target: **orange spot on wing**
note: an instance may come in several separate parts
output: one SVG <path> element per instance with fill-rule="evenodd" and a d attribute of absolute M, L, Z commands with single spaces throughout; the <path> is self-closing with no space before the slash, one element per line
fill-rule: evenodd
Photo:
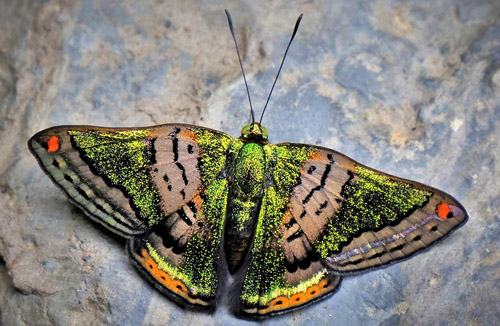
<path fill-rule="evenodd" d="M 318 285 L 318 287 L 322 290 L 328 287 L 329 285 L 329 283 L 327 279 L 324 279 L 320 281 Z"/>
<path fill-rule="evenodd" d="M 196 142 L 197 141 L 196 136 L 193 132 L 187 129 L 183 129 L 178 135 L 179 138 L 184 139 L 189 139 Z"/>
<path fill-rule="evenodd" d="M 169 285 L 169 289 L 173 292 L 178 294 L 184 297 L 187 294 L 188 290 L 187 288 L 181 281 L 177 280 L 173 280 Z"/>
<path fill-rule="evenodd" d="M 192 200 L 194 203 L 197 209 L 200 214 L 199 216 L 202 216 L 201 212 L 203 208 L 203 200 L 200 195 L 196 195 Z"/>
<path fill-rule="evenodd" d="M 47 142 L 48 149 L 48 152 L 56 152 L 59 148 L 60 147 L 59 138 L 55 136 L 51 136 Z"/>
<path fill-rule="evenodd" d="M 300 305 L 308 301 L 306 298 L 306 295 L 303 293 L 297 293 L 293 295 L 292 295 L 289 300 L 291 306 L 295 306 Z"/>
<path fill-rule="evenodd" d="M 314 285 L 310 287 L 306 290 L 306 299 L 309 300 L 310 300 L 318 296 L 321 292 L 318 286 Z"/>
<path fill-rule="evenodd" d="M 157 281 L 163 285 L 168 288 L 171 281 L 170 277 L 167 273 L 162 270 L 158 269 L 157 263 L 156 263 L 148 253 L 146 249 L 142 249 L 142 257 L 138 257 L 142 264 Z"/>
<path fill-rule="evenodd" d="M 284 296 L 281 296 L 274 299 L 270 302 L 269 307 L 271 311 L 282 310 L 287 309 L 289 306 L 289 299 Z"/>
<path fill-rule="evenodd" d="M 437 212 L 438 216 L 444 219 L 447 219 L 449 214 L 451 213 L 451 209 L 450 209 L 448 204 L 444 203 L 441 203 L 437 208 Z"/>

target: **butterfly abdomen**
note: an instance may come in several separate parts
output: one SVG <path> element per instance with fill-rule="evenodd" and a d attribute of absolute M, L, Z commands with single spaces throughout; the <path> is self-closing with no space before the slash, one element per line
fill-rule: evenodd
<path fill-rule="evenodd" d="M 265 177 L 265 159 L 263 147 L 257 143 L 245 143 L 235 156 L 231 165 L 232 169 L 231 191 L 228 200 L 228 208 L 227 219 L 225 229 L 225 250 L 229 271 L 232 273 L 236 272 L 241 266 L 250 245 L 260 205 Z"/>

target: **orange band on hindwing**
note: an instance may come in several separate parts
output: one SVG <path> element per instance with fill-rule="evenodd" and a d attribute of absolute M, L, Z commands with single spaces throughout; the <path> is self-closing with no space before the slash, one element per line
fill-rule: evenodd
<path fill-rule="evenodd" d="M 271 313 L 285 310 L 301 306 L 310 302 L 315 299 L 332 291 L 337 287 L 338 283 L 332 283 L 332 282 L 327 275 L 326 277 L 316 284 L 309 287 L 303 292 L 296 293 L 289 296 L 281 296 L 277 297 L 270 301 L 267 306 L 260 307 L 255 310 L 251 309 L 246 312 L 252 313 L 256 312 L 261 315 L 265 315 Z"/>
<path fill-rule="evenodd" d="M 158 265 L 150 255 L 146 249 L 142 249 L 141 252 L 142 258 L 141 256 L 137 256 L 140 262 L 143 266 L 150 274 L 155 280 L 166 288 L 173 293 L 183 298 L 189 302 L 193 304 L 200 304 L 207 305 L 208 303 L 199 299 L 191 297 L 188 287 L 181 281 L 177 279 L 173 279 L 169 274 L 162 270 L 158 268 Z"/>

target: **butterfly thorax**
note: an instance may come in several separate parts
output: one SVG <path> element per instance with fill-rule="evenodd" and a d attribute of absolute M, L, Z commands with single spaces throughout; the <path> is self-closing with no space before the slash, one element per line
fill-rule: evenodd
<path fill-rule="evenodd" d="M 227 220 L 225 228 L 225 249 L 229 271 L 232 273 L 236 272 L 241 266 L 249 249 L 260 207 L 263 190 L 264 182 L 266 178 L 266 160 L 264 148 L 265 138 L 267 138 L 267 132 L 264 128 L 257 126 L 252 134 L 252 128 L 248 129 L 248 133 L 244 133 L 246 126 L 243 130 L 242 135 L 247 135 L 247 138 L 241 139 L 240 148 L 235 152 L 230 165 L 230 193 L 228 199 L 228 203 Z"/>

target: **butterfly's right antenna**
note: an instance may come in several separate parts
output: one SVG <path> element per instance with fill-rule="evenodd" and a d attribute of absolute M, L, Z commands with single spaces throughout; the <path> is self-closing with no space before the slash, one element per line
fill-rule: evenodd
<path fill-rule="evenodd" d="M 225 12 L 227 16 L 229 27 L 234 41 L 239 62 L 244 80 L 247 92 L 250 107 L 251 111 L 251 116 L 252 124 L 256 123 L 255 122 L 254 112 L 253 109 L 249 90 L 246 78 L 241 59 L 238 44 L 235 35 L 233 27 L 231 15 L 226 8 Z"/>
<path fill-rule="evenodd" d="M 292 42 L 296 34 L 303 16 L 301 13 L 297 20 L 291 37 L 287 46 L 282 60 L 278 71 L 271 89 L 266 102 L 260 118 L 259 123 L 260 124 L 264 115 L 266 109 L 275 86 L 282 68 L 289 49 Z"/>

